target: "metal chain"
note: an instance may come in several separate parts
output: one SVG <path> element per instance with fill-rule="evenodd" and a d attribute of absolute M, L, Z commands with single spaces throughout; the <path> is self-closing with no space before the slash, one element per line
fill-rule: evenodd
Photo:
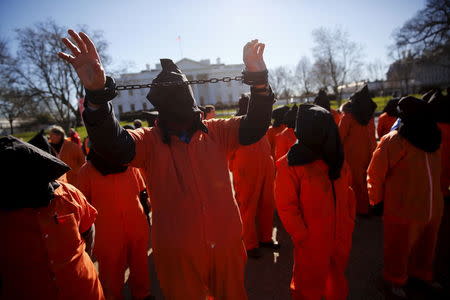
<path fill-rule="evenodd" d="M 204 79 L 186 81 L 168 82 L 164 82 L 144 84 L 117 85 L 115 90 L 126 90 L 139 89 L 157 87 L 180 86 L 185 85 L 200 84 L 213 83 L 224 82 L 239 81 L 243 81 L 243 76 L 236 76 L 234 77 L 213 78 L 202 80 Z"/>

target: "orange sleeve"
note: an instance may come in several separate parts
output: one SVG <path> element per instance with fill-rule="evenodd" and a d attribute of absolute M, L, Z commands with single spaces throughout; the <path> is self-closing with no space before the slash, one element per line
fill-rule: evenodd
<path fill-rule="evenodd" d="M 345 140 L 348 135 L 350 129 L 351 121 L 351 117 L 346 113 L 344 113 L 339 123 L 338 129 L 339 127 L 339 132 L 342 143 L 344 143 Z"/>
<path fill-rule="evenodd" d="M 352 220 L 356 220 L 356 197 L 354 192 L 350 184 L 352 181 L 352 177 L 350 169 L 347 163 L 344 163 L 343 170 L 342 174 L 343 173 L 347 180 L 348 186 L 347 191 L 348 211 L 349 215 Z"/>
<path fill-rule="evenodd" d="M 348 204 L 349 214 L 352 220 L 356 220 L 356 197 L 354 192 L 351 186 L 348 186 Z"/>
<path fill-rule="evenodd" d="M 80 169 L 78 173 L 76 186 L 83 194 L 90 203 L 91 201 L 91 182 L 89 172 L 89 166 L 87 161 Z"/>
<path fill-rule="evenodd" d="M 146 185 L 143 177 L 140 170 L 136 168 L 133 168 L 132 171 L 136 179 L 138 186 L 140 192 L 146 189 Z"/>
<path fill-rule="evenodd" d="M 131 166 L 138 168 L 145 168 L 147 165 L 147 161 L 151 161 L 151 157 L 153 153 L 152 148 L 153 150 L 152 143 L 153 143 L 152 138 L 153 135 L 148 132 L 151 129 L 147 128 L 141 128 L 134 130 L 128 130 L 128 132 L 134 141 L 135 143 L 135 156 L 130 163 Z"/>
<path fill-rule="evenodd" d="M 76 144 L 77 146 L 76 148 L 79 165 L 80 166 L 81 166 L 85 163 L 86 159 L 86 158 L 81 148 L 78 144 Z"/>
<path fill-rule="evenodd" d="M 86 232 L 94 223 L 97 216 L 97 210 L 90 204 L 88 202 L 82 192 L 75 188 L 76 187 L 71 187 L 70 190 L 73 201 L 77 203 L 78 213 L 79 225 L 79 229 L 80 233 Z"/>
<path fill-rule="evenodd" d="M 229 119 L 211 119 L 205 122 L 208 129 L 208 134 L 211 134 L 214 139 L 224 148 L 228 156 L 240 146 L 239 139 L 239 128 L 242 117 L 233 117 Z"/>
<path fill-rule="evenodd" d="M 375 133 L 375 125 L 374 118 L 372 118 L 369 123 L 368 125 L 369 133 L 370 152 L 373 152 L 375 149 L 377 145 L 377 143 Z"/>
<path fill-rule="evenodd" d="M 377 134 L 380 140 L 383 135 L 384 135 L 386 131 L 385 127 L 385 113 L 381 114 L 378 120 L 377 130 Z"/>
<path fill-rule="evenodd" d="M 286 230 L 290 235 L 294 242 L 301 242 L 305 237 L 307 233 L 307 229 L 304 223 L 302 210 L 299 197 L 300 193 L 300 181 L 290 171 L 286 160 L 284 159 L 278 163 L 278 166 L 275 183 L 275 198 L 277 210 L 279 215 Z"/>
<path fill-rule="evenodd" d="M 371 205 L 375 205 L 383 201 L 384 191 L 384 186 L 385 178 L 387 174 L 389 167 L 388 147 L 389 139 L 383 138 L 373 153 L 373 155 L 367 171 L 367 184 L 369 196 L 369 201 Z"/>
<path fill-rule="evenodd" d="M 285 135 L 284 134 L 280 134 L 276 136 L 275 153 L 275 161 L 279 160 L 282 157 L 289 151 L 289 147 L 287 145 L 287 139 Z"/>

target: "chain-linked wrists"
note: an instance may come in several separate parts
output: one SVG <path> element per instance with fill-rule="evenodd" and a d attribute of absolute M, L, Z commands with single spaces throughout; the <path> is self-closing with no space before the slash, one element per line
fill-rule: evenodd
<path fill-rule="evenodd" d="M 243 73 L 243 83 L 254 86 L 255 85 L 263 85 L 268 83 L 268 70 L 266 69 L 267 70 L 256 72 L 250 72 L 246 70 L 243 70 L 242 75 Z"/>
<path fill-rule="evenodd" d="M 116 85 L 114 79 L 111 77 L 107 76 L 106 79 L 105 86 L 103 89 L 99 90 L 91 91 L 92 90 L 85 89 L 85 94 L 86 92 L 85 99 L 86 99 L 85 104 L 88 101 L 93 104 L 100 105 L 106 103 L 111 100 L 115 98 L 117 96 Z"/>
<path fill-rule="evenodd" d="M 253 86 L 250 88 L 251 94 L 255 94 L 264 96 L 268 96 L 273 94 L 271 87 L 267 84 L 265 87 L 259 88 L 253 87 Z"/>

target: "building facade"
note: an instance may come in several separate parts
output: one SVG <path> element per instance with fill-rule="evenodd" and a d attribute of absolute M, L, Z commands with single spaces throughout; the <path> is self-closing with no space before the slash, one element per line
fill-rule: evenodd
<path fill-rule="evenodd" d="M 227 83 L 223 82 L 203 84 L 196 84 L 191 86 L 198 105 L 205 105 L 210 104 L 214 105 L 221 104 L 229 104 L 237 102 L 241 94 L 249 92 L 249 87 L 238 81 L 232 81 Z M 220 59 L 217 59 L 216 64 L 211 64 L 209 60 L 194 61 L 190 59 L 185 58 L 175 63 L 190 81 L 192 80 L 240 76 L 244 68 L 244 64 L 232 64 L 228 65 L 220 63 Z M 128 90 L 120 91 L 118 97 L 114 98 L 113 104 L 116 115 L 119 117 L 121 113 L 152 109 L 153 107 L 146 98 L 149 89 L 137 89 L 135 90 Z M 155 69 L 149 69 L 137 73 L 122 74 L 117 80 L 115 84 L 120 85 L 139 84 L 150 83 L 156 77 L 161 70 L 161 65 L 157 64 Z"/>

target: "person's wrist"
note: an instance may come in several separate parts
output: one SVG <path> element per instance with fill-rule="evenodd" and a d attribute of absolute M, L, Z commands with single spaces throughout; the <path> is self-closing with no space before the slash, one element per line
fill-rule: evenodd
<path fill-rule="evenodd" d="M 111 100 L 117 96 L 116 85 L 114 79 L 111 77 L 107 76 L 105 84 L 103 88 L 95 90 L 90 90 L 85 88 L 86 95 L 85 99 L 86 98 L 88 105 L 91 104 L 98 106 L 98 107 L 103 104 Z"/>

